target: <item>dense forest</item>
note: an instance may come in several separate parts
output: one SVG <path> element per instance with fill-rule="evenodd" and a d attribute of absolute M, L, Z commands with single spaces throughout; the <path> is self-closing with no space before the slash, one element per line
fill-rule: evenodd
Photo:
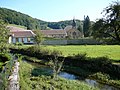
<path fill-rule="evenodd" d="M 66 27 L 67 25 L 71 25 L 72 21 L 73 20 L 69 20 L 57 22 L 48 22 L 34 18 L 31 17 L 31 16 L 18 12 L 17 11 L 5 8 L 0 8 L 0 18 L 1 18 L 6 22 L 10 24 L 22 25 L 23 26 L 28 27 L 26 28 L 32 30 L 35 29 L 41 30 L 40 29 L 42 30 L 49 29 L 62 29 Z M 77 26 L 84 24 L 83 23 L 83 21 L 77 20 L 76 19 Z"/>

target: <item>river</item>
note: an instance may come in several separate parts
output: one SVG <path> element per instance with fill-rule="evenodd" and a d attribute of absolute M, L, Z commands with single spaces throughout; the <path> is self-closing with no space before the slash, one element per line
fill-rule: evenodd
<path fill-rule="evenodd" d="M 116 88 L 115 87 L 104 84 L 102 84 L 98 82 L 95 80 L 88 79 L 82 80 L 80 80 L 80 77 L 73 74 L 71 74 L 67 72 L 62 72 L 58 75 L 60 76 L 67 79 L 74 80 L 78 80 L 83 81 L 87 84 L 91 86 L 97 87 L 101 90 L 120 90 L 120 89 Z"/>
<path fill-rule="evenodd" d="M 109 85 L 103 84 L 100 83 L 95 80 L 89 79 L 81 80 L 80 76 L 78 76 L 74 74 L 66 72 L 61 72 L 60 71 L 59 76 L 70 80 L 78 80 L 84 82 L 89 85 L 95 87 L 99 88 L 101 90 L 120 90 L 120 89 L 114 87 Z M 33 65 L 40 67 L 50 69 L 48 71 L 52 70 L 49 68 L 48 67 L 48 66 L 37 64 L 39 63 L 35 63 L 27 61 L 28 62 Z M 26 62 L 26 61 L 25 60 L 25 62 Z"/>

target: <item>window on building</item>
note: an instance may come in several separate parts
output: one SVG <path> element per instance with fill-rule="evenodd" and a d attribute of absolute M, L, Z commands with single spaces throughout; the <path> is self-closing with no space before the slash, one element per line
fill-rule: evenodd
<path fill-rule="evenodd" d="M 30 41 L 34 41 L 34 38 L 30 38 Z"/>
<path fill-rule="evenodd" d="M 73 32 L 73 35 L 76 35 L 76 32 Z"/>
<path fill-rule="evenodd" d="M 30 42 L 30 38 L 27 38 L 27 41 Z"/>
<path fill-rule="evenodd" d="M 22 43 L 24 43 L 24 38 L 22 38 Z"/>
<path fill-rule="evenodd" d="M 16 38 L 16 42 L 19 42 L 18 39 L 19 38 Z"/>

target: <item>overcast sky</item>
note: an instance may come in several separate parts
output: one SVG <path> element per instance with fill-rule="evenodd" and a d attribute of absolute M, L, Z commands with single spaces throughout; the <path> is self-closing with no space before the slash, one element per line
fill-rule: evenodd
<path fill-rule="evenodd" d="M 90 19 L 90 20 L 94 21 L 98 18 L 102 17 L 101 13 L 105 7 L 109 6 L 112 2 L 113 1 L 117 1 L 115 0 L 0 0 L 0 7 L 2 7 L 15 10 L 21 12 L 25 14 L 27 14 L 34 18 L 40 19 L 46 21 L 50 21 L 54 22 L 58 21 L 69 20 L 73 19 L 75 16 L 75 19 L 83 20 L 84 16 L 84 15 L 88 15 Z"/>

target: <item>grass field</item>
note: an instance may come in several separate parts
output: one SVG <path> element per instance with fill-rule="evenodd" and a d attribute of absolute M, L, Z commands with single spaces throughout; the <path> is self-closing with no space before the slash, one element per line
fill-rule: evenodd
<path fill-rule="evenodd" d="M 49 45 L 50 46 L 44 46 L 42 47 L 47 48 L 51 50 L 52 50 L 56 49 L 54 50 L 60 50 L 63 54 L 65 56 L 76 54 L 81 53 L 86 53 L 88 57 L 97 57 L 106 56 L 110 58 L 110 59 L 119 60 L 120 60 L 120 45 L 68 45 L 64 46 L 60 45 L 53 46 Z"/>

